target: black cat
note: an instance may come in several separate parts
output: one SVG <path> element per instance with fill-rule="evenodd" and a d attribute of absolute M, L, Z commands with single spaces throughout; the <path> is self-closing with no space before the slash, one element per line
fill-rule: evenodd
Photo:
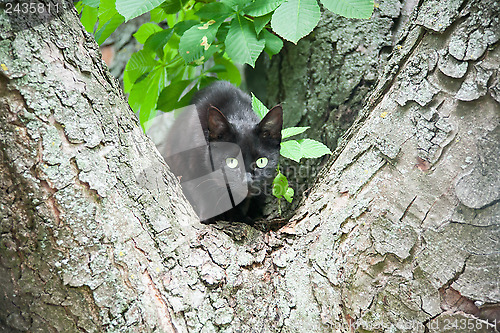
<path fill-rule="evenodd" d="M 177 119 L 168 135 L 166 144 L 162 154 L 173 172 L 180 180 L 185 194 L 203 223 L 211 223 L 216 220 L 241 221 L 251 224 L 254 218 L 258 217 L 266 193 L 270 193 L 272 181 L 276 173 L 279 155 L 283 117 L 282 109 L 279 105 L 270 110 L 261 121 L 253 110 L 250 96 L 227 82 L 218 81 L 197 93 L 192 100 L 193 106 L 182 113 Z"/>

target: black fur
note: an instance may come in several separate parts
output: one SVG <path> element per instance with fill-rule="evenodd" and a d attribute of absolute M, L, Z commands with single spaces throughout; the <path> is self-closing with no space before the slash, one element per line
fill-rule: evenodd
<path fill-rule="evenodd" d="M 162 153 L 174 174 L 180 177 L 181 183 L 199 178 L 215 170 L 224 169 L 225 182 L 211 180 L 210 190 L 202 192 L 189 191 L 183 186 L 186 196 L 201 217 L 214 203 L 206 203 L 207 196 L 220 196 L 227 195 L 229 186 L 248 186 L 248 195 L 244 198 L 233 197 L 233 202 L 244 200 L 235 207 L 217 216 L 201 220 L 205 223 L 210 223 L 220 219 L 231 221 L 241 221 L 249 223 L 261 214 L 260 209 L 266 194 L 270 194 L 272 181 L 276 173 L 279 155 L 283 117 L 281 105 L 274 107 L 261 121 L 252 109 L 250 96 L 227 82 L 219 81 L 197 93 L 191 102 L 196 105 L 197 119 L 184 113 L 178 118 L 169 134 L 166 149 Z M 232 169 L 227 167 L 227 157 L 236 158 L 236 146 L 226 147 L 225 143 L 233 143 L 240 147 L 244 166 Z M 189 141 L 196 148 L 180 153 L 174 152 L 177 147 Z M 261 157 L 267 158 L 268 162 L 264 168 L 257 167 L 256 162 Z M 198 121 L 203 132 L 202 136 L 192 135 Z M 198 185 L 194 180 L 194 188 Z"/>

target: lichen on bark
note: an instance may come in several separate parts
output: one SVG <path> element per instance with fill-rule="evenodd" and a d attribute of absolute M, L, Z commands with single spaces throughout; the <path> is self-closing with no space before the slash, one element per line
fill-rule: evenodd
<path fill-rule="evenodd" d="M 0 10 L 1 32 L 0 52 L 2 56 L 1 91 L 2 203 L 1 242 L 2 310 L 0 321 L 2 328 L 22 331 L 87 332 L 114 331 L 124 327 L 132 327 L 145 332 L 172 328 L 168 302 L 164 296 L 160 277 L 163 270 L 162 258 L 173 250 L 163 243 L 170 228 L 179 228 L 196 221 L 194 214 L 180 193 L 180 189 L 152 145 L 145 138 L 136 119 L 120 93 L 119 87 L 102 63 L 94 38 L 83 31 L 72 3 L 65 3 L 59 16 L 40 24 L 19 30 L 12 29 L 4 9 Z M 147 169 L 163 176 L 149 183 L 139 177 Z"/>

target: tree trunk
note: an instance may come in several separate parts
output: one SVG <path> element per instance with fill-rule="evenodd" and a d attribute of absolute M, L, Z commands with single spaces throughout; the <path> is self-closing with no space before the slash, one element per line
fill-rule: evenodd
<path fill-rule="evenodd" d="M 356 124 L 351 128 L 328 166 L 287 229 L 302 240 L 294 242 L 294 247 L 309 247 L 301 262 L 296 260 L 286 267 L 292 271 L 307 267 L 309 276 L 295 293 L 304 295 L 307 288 L 310 296 L 300 307 L 310 305 L 313 318 L 322 318 L 322 323 L 337 327 L 341 317 L 341 331 L 348 331 L 346 323 L 369 331 L 452 332 L 493 331 L 493 325 L 487 327 L 486 321 L 499 323 L 500 315 L 500 225 L 500 173 L 498 168 L 500 152 L 500 46 L 500 4 L 495 1 L 424 1 L 411 18 L 411 23 L 402 34 L 383 74 Z"/>
<path fill-rule="evenodd" d="M 0 331 L 61 332 L 350 332 L 357 330 L 406 332 L 447 331 L 488 331 L 487 321 L 499 320 L 500 184 L 498 168 L 500 130 L 499 35 L 500 6 L 497 1 L 445 2 L 424 1 L 414 14 L 360 118 L 342 142 L 324 173 L 290 223 L 277 232 L 262 232 L 240 223 L 202 226 L 181 193 L 178 183 L 167 169 L 150 141 L 144 137 L 117 84 L 104 66 L 92 37 L 84 32 L 70 3 L 59 16 L 29 29 L 11 31 L 5 10 L 0 8 L 0 60 L 0 145 L 1 149 L 0 196 Z"/>
<path fill-rule="evenodd" d="M 167 296 L 165 278 L 196 236 L 192 225 L 197 220 L 190 206 L 183 198 L 177 181 L 166 169 L 163 161 L 150 141 L 144 136 L 136 118 L 121 94 L 119 86 L 104 64 L 93 37 L 85 32 L 81 26 L 72 3 L 59 3 L 59 15 L 30 28 L 11 20 L 4 8 L 0 9 L 1 35 L 0 48 L 2 73 L 0 77 L 1 199 L 0 323 L 1 331 L 60 332 L 78 332 L 125 331 L 127 327 L 139 332 L 159 331 L 166 332 L 174 331 L 175 316 Z M 46 2 L 45 8 L 54 7 L 58 2 Z M 199 257 L 207 262 L 210 258 L 206 253 Z M 176 324 L 181 332 L 183 324 Z"/>

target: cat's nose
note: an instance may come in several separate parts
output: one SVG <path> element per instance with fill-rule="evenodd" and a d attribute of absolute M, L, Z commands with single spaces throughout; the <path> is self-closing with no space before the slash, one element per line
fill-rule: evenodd
<path fill-rule="evenodd" d="M 246 173 L 246 180 L 249 192 L 248 192 L 250 196 L 254 196 L 259 195 L 261 194 L 261 190 L 258 185 L 256 181 L 255 182 L 255 177 L 250 173 Z"/>
<path fill-rule="evenodd" d="M 248 172 L 246 172 L 245 177 L 246 183 L 249 189 L 251 189 L 252 188 L 254 183 L 254 179 L 252 174 Z"/>
<path fill-rule="evenodd" d="M 253 177 L 251 173 L 250 172 L 246 172 L 246 174 L 245 175 L 247 184 L 250 185 L 253 183 Z"/>

